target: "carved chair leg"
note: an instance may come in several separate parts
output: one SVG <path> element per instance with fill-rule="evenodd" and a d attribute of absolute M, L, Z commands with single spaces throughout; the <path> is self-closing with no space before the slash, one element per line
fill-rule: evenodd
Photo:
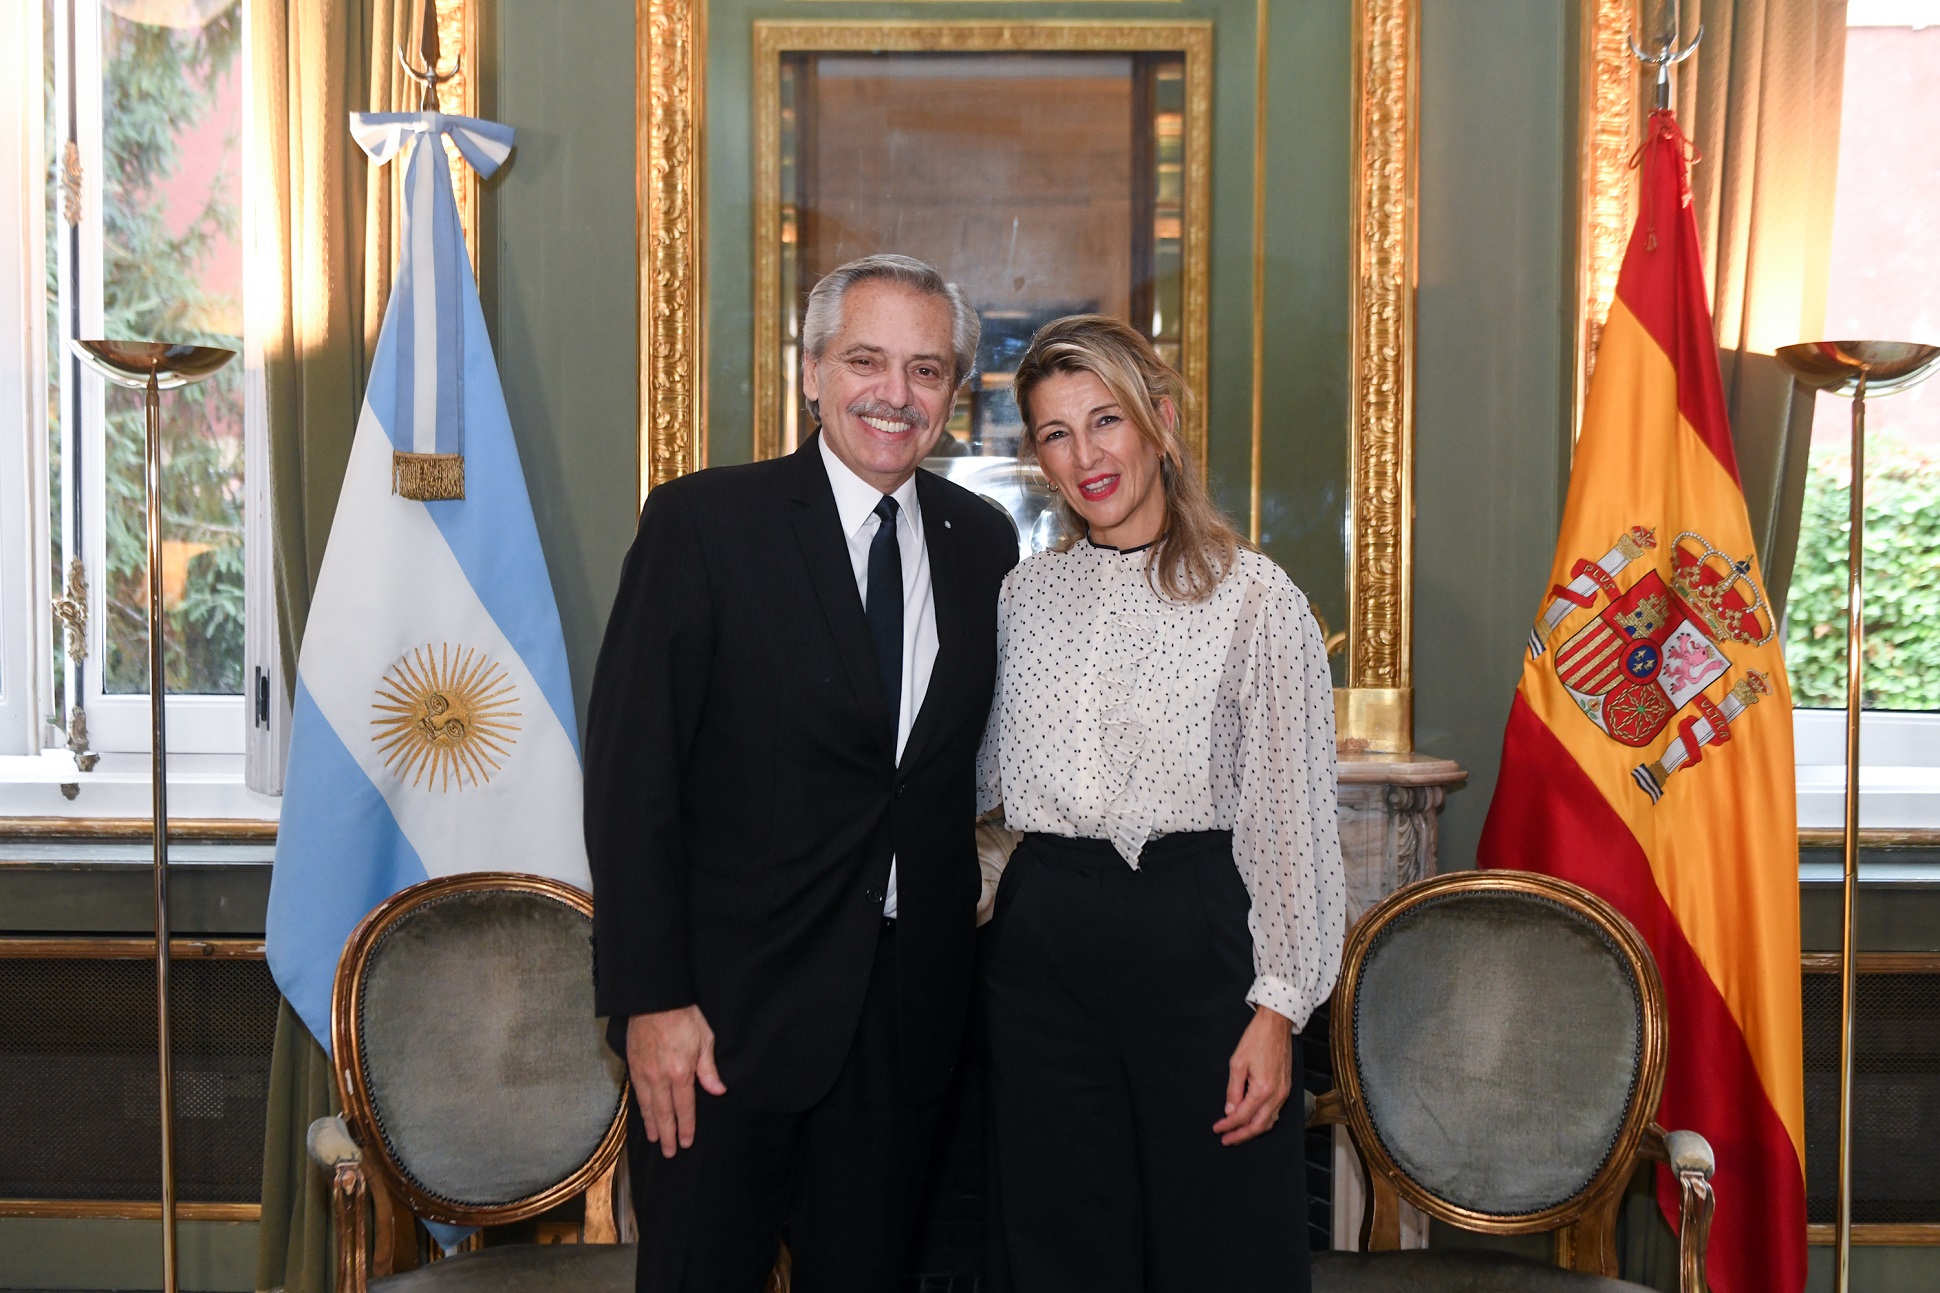
<path fill-rule="evenodd" d="M 392 1197 L 377 1177 L 366 1177 L 366 1184 L 369 1200 L 372 1239 L 370 1273 L 372 1277 L 383 1277 L 415 1269 L 418 1264 L 415 1218 Z"/>
<path fill-rule="evenodd" d="M 584 1220 L 582 1226 L 582 1242 L 589 1244 L 616 1244 L 619 1240 L 614 1201 L 614 1197 L 618 1159 L 615 1164 L 599 1175 L 588 1187 L 584 1196 Z"/>
<path fill-rule="evenodd" d="M 1401 1243 L 1401 1200 L 1398 1192 L 1388 1179 L 1371 1169 L 1365 1169 L 1369 1189 L 1361 1239 L 1362 1252 L 1397 1251 Z"/>
<path fill-rule="evenodd" d="M 614 1179 L 614 1189 L 616 1201 L 615 1213 L 619 1243 L 637 1243 L 639 1239 L 638 1219 L 635 1215 L 630 1177 L 630 1161 L 626 1153 L 622 1153 L 617 1160 Z"/>
<path fill-rule="evenodd" d="M 1555 1235 L 1557 1265 L 1582 1273 L 1615 1278 L 1618 1272 L 1615 1238 L 1617 1214 L 1622 1200 L 1621 1194 L 1616 1194 L 1600 1203 L 1593 1205 L 1574 1222 L 1557 1230 Z"/>
<path fill-rule="evenodd" d="M 1679 1285 L 1681 1293 L 1707 1293 L 1705 1270 L 1705 1253 L 1715 1200 L 1711 1183 L 1698 1171 L 1680 1172 Z"/>
<path fill-rule="evenodd" d="M 337 1293 L 366 1293 L 368 1281 L 367 1252 L 368 1238 L 366 1220 L 367 1188 L 361 1166 L 355 1163 L 341 1163 L 335 1169 L 332 1188 L 334 1221 L 337 1234 L 337 1272 L 334 1284 Z"/>

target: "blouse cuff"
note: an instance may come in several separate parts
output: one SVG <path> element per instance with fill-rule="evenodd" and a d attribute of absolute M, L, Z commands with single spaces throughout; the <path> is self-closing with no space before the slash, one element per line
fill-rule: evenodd
<path fill-rule="evenodd" d="M 1295 1032 L 1302 1032 L 1318 1003 L 1292 981 L 1278 976 L 1265 974 L 1257 976 L 1246 998 L 1247 1004 L 1272 1010 L 1290 1020 Z"/>

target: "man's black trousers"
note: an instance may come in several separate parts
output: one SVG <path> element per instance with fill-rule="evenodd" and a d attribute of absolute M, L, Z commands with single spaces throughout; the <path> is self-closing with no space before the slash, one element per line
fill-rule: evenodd
<path fill-rule="evenodd" d="M 941 1099 L 914 1107 L 902 1098 L 896 1015 L 895 934 L 887 928 L 878 945 L 860 1024 L 835 1085 L 821 1101 L 800 1114 L 747 1110 L 736 1103 L 730 1074 L 728 1095 L 718 1098 L 699 1091 L 694 1145 L 668 1160 L 647 1138 L 636 1106 L 630 1113 L 628 1145 L 640 1242 L 637 1286 L 640 1293 L 760 1293 L 785 1237 L 791 1253 L 794 1293 L 894 1293 L 913 1244 Z"/>

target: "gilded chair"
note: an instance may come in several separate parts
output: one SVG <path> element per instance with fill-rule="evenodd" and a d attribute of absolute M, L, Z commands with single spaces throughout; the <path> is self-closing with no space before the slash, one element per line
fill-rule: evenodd
<path fill-rule="evenodd" d="M 368 915 L 346 944 L 336 975 L 332 1015 L 333 1055 L 344 1115 L 318 1120 L 309 1131 L 310 1155 L 333 1175 L 337 1293 L 555 1293 L 633 1289 L 635 1249 L 618 1243 L 613 1181 L 625 1134 L 625 1080 L 594 1019 L 590 945 L 592 904 L 588 895 L 556 881 L 522 874 L 474 873 L 431 880 L 399 892 Z M 584 1192 L 583 1243 L 489 1247 L 418 1266 L 412 1216 L 460 1227 L 499 1226 L 532 1218 Z"/>
<path fill-rule="evenodd" d="M 1462 1293 L 1610 1293 L 1642 1287 L 1616 1279 L 1615 1225 L 1626 1186 L 1640 1158 L 1670 1164 L 1681 1186 L 1680 1283 L 1682 1293 L 1704 1293 L 1703 1258 L 1713 1204 L 1711 1147 L 1695 1132 L 1666 1132 L 1654 1122 L 1664 1078 L 1667 1023 L 1662 985 L 1652 956 L 1638 933 L 1613 906 L 1578 886 L 1529 872 L 1483 871 L 1448 874 L 1404 888 L 1366 912 L 1349 937 L 1331 1014 L 1335 1090 L 1309 1102 L 1309 1125 L 1345 1124 L 1365 1172 L 1368 1199 L 1360 1253 L 1317 1253 L 1313 1284 L 1316 1293 L 1387 1293 L 1391 1290 L 1458 1290 Z M 1495 1252 L 1439 1249 L 1399 1252 L 1401 1201 L 1457 1227 L 1490 1234 L 1554 1233 L 1554 1266 Z"/>

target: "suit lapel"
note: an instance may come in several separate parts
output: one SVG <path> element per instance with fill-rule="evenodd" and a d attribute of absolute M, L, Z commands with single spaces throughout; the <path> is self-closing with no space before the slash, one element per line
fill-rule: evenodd
<path fill-rule="evenodd" d="M 791 457 L 797 469 L 792 491 L 795 529 L 814 590 L 866 721 L 887 755 L 893 758 L 895 720 L 883 695 L 864 612 L 831 487 L 820 454 L 818 438 L 812 438 Z"/>
<path fill-rule="evenodd" d="M 938 650 L 927 687 L 898 766 L 909 767 L 922 756 L 949 706 L 962 673 L 961 658 L 968 586 L 968 573 L 956 531 L 951 527 L 948 502 L 930 475 L 919 470 L 915 479 L 922 513 L 936 621 Z"/>

